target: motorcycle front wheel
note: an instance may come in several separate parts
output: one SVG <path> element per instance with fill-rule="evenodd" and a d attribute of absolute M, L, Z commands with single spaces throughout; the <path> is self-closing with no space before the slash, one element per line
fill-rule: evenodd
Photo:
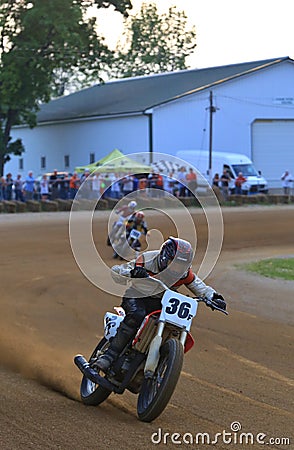
<path fill-rule="evenodd" d="M 81 399 L 84 404 L 92 406 L 96 406 L 100 404 L 107 399 L 111 392 L 111 391 L 101 386 L 96 384 L 90 380 L 85 376 L 83 376 L 80 389 Z M 95 361 L 97 358 L 97 354 L 103 352 L 107 349 L 109 345 L 109 341 L 103 338 L 96 347 L 93 352 L 89 360 L 89 365 L 96 369 L 94 365 Z"/>
<path fill-rule="evenodd" d="M 163 411 L 167 405 L 173 393 L 182 369 L 184 352 L 183 347 L 179 340 L 172 338 L 165 342 L 160 351 L 160 357 L 157 368 L 152 378 L 145 379 L 142 385 L 137 404 L 137 413 L 140 420 L 146 422 L 150 422 L 159 416 Z"/>

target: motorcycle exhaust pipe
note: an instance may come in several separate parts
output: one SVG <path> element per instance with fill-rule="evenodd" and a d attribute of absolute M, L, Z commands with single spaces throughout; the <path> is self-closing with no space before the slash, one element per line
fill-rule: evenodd
<path fill-rule="evenodd" d="M 81 355 L 76 355 L 74 358 L 74 362 L 81 372 L 89 379 L 94 383 L 97 384 L 101 384 L 101 379 L 102 377 L 95 371 L 91 368 L 87 360 Z"/>

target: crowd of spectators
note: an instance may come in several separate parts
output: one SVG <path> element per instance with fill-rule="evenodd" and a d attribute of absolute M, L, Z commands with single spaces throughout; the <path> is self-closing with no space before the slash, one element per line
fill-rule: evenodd
<path fill-rule="evenodd" d="M 187 173 L 185 168 L 181 167 L 178 171 L 172 170 L 169 175 L 160 174 L 155 170 L 145 174 L 100 173 L 95 172 L 92 174 L 87 168 L 81 175 L 76 172 L 70 174 L 55 170 L 51 173 L 35 177 L 31 170 L 24 179 L 20 173 L 14 178 L 10 172 L 4 177 L 0 177 L 0 201 L 5 200 L 15 200 L 23 202 L 30 200 L 37 200 L 74 199 L 82 184 L 81 196 L 90 199 L 110 197 L 109 198 L 119 199 L 135 191 L 140 190 L 141 195 L 146 195 L 152 197 L 161 197 L 165 191 L 178 197 L 184 197 L 194 195 L 197 185 L 197 175 L 191 168 Z"/>
<path fill-rule="evenodd" d="M 176 197 L 190 197 L 195 195 L 198 186 L 197 175 L 191 167 L 188 172 L 184 166 L 172 170 L 167 176 L 154 169 L 149 173 L 143 174 L 104 173 L 90 172 L 87 168 L 81 175 L 76 172 L 71 174 L 55 170 L 51 173 L 34 177 L 33 171 L 29 171 L 24 179 L 20 173 L 15 177 L 10 173 L 0 178 L 0 200 L 14 200 L 24 202 L 28 200 L 39 200 L 74 199 L 80 187 L 84 183 L 83 188 L 80 192 L 82 196 L 89 199 L 107 198 L 119 199 L 140 189 L 140 194 L 155 198 L 163 196 L 165 191 Z M 215 173 L 212 182 L 213 187 L 219 188 L 226 200 L 230 194 L 232 177 L 228 170 L 224 170 L 222 174 Z M 284 194 L 289 194 L 294 178 L 288 170 L 281 177 Z M 240 172 L 234 182 L 234 194 L 246 194 L 242 186 L 246 181 L 246 177 Z"/>
<path fill-rule="evenodd" d="M 233 177 L 229 170 L 225 169 L 224 170 L 221 176 L 216 172 L 212 181 L 212 185 L 220 189 L 224 198 L 227 199 L 230 194 L 244 195 L 248 195 L 248 190 L 243 188 L 244 183 L 246 183 L 247 179 L 242 172 L 239 172 L 237 177 L 233 179 Z M 294 178 L 287 169 L 281 176 L 283 192 L 284 195 L 290 195 L 294 180 Z M 259 175 L 261 176 L 261 172 L 259 171 Z M 233 187 L 231 182 L 231 181 L 233 181 Z"/>

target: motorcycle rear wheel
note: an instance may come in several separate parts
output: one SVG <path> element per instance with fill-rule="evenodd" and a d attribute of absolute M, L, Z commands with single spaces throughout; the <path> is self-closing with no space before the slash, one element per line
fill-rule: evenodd
<path fill-rule="evenodd" d="M 183 363 L 184 350 L 182 345 L 178 339 L 171 338 L 162 346 L 160 357 L 157 368 L 153 377 L 149 379 L 145 379 L 142 385 L 137 404 L 137 413 L 140 420 L 146 422 L 150 422 L 159 416 L 163 411 L 167 405 L 174 391 L 180 375 Z"/>
<path fill-rule="evenodd" d="M 96 406 L 100 404 L 107 399 L 111 392 L 111 391 L 101 386 L 96 384 L 90 380 L 84 375 L 81 382 L 80 392 L 81 398 L 84 404 L 92 406 Z M 109 345 L 109 341 L 103 338 L 96 347 L 93 352 L 89 360 L 89 364 L 91 365 L 97 357 L 97 352 L 105 351 Z"/>

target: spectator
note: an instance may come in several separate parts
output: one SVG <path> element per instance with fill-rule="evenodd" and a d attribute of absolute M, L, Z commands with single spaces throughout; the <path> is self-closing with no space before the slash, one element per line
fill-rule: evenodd
<path fill-rule="evenodd" d="M 152 186 L 154 189 L 154 191 L 152 191 L 152 196 L 158 198 L 162 196 L 162 193 L 164 185 L 163 177 L 158 173 L 153 172 L 151 180 Z"/>
<path fill-rule="evenodd" d="M 151 197 L 156 197 L 154 198 L 160 197 L 162 196 L 163 184 L 163 177 L 154 170 L 152 170 L 152 171 L 148 176 L 148 186 L 151 190 Z"/>
<path fill-rule="evenodd" d="M 215 173 L 215 174 L 212 181 L 212 185 L 216 187 L 219 187 L 220 183 L 220 178 L 218 173 Z"/>
<path fill-rule="evenodd" d="M 157 175 L 156 186 L 159 191 L 158 192 L 158 196 L 160 197 L 162 196 L 162 192 L 160 191 L 163 191 L 164 187 L 164 181 L 162 175 L 158 173 Z"/>
<path fill-rule="evenodd" d="M 103 174 L 101 174 L 100 183 L 100 189 L 101 197 L 102 199 L 111 198 L 111 186 L 112 180 L 107 172 Z"/>
<path fill-rule="evenodd" d="M 35 188 L 35 179 L 33 176 L 33 172 L 29 170 L 28 175 L 25 180 L 25 200 L 32 200 L 34 196 Z"/>
<path fill-rule="evenodd" d="M 137 175 L 134 175 L 133 178 L 133 191 L 135 191 L 135 193 L 138 189 L 139 180 Z"/>
<path fill-rule="evenodd" d="M 116 199 L 120 199 L 122 196 L 121 187 L 121 183 L 120 176 L 117 172 L 116 174 L 115 172 L 111 187 L 112 197 Z"/>
<path fill-rule="evenodd" d="M 93 178 L 91 177 L 90 176 L 90 170 L 87 168 L 86 168 L 79 181 L 82 186 L 79 195 L 86 199 L 90 199 L 93 197 L 92 192 L 92 182 Z"/>
<path fill-rule="evenodd" d="M 235 193 L 238 195 L 242 195 L 243 192 L 242 187 L 243 184 L 246 180 L 246 178 L 244 177 L 242 172 L 240 172 L 239 171 L 238 176 L 235 180 Z"/>
<path fill-rule="evenodd" d="M 48 200 L 49 194 L 49 182 L 46 174 L 45 173 L 42 177 L 40 184 L 40 190 L 41 200 L 45 201 Z"/>
<path fill-rule="evenodd" d="M 80 179 L 80 183 L 82 184 L 85 180 L 85 179 L 89 177 L 90 173 L 90 170 L 87 168 L 85 168 L 84 173 L 82 175 Z"/>
<path fill-rule="evenodd" d="M 228 170 L 224 169 L 220 180 L 221 182 L 221 191 L 225 200 L 229 199 L 228 198 L 229 192 L 229 183 L 231 180 Z"/>
<path fill-rule="evenodd" d="M 134 185 L 133 176 L 130 174 L 126 176 L 122 179 L 122 192 L 124 196 L 125 196 L 133 192 L 134 188 Z"/>
<path fill-rule="evenodd" d="M 187 183 L 186 176 L 186 169 L 183 165 L 179 170 L 177 174 L 178 183 L 179 189 L 178 196 L 181 197 L 185 197 L 186 195 L 186 187 Z"/>
<path fill-rule="evenodd" d="M 171 179 L 167 176 L 169 175 L 163 175 L 163 179 L 164 185 L 163 187 L 164 191 L 168 192 L 168 193 L 172 194 L 172 189 L 170 185 Z"/>
<path fill-rule="evenodd" d="M 58 188 L 59 188 L 58 181 L 58 173 L 57 169 L 54 169 L 53 173 L 50 178 L 51 195 L 51 199 L 53 200 L 59 197 Z"/>
<path fill-rule="evenodd" d="M 194 195 L 197 188 L 197 174 L 194 172 L 193 168 L 189 168 L 189 172 L 186 176 L 188 191 L 187 189 L 187 193 L 189 197 Z"/>
<path fill-rule="evenodd" d="M 147 178 L 144 176 L 140 178 L 139 177 L 138 184 L 138 190 L 140 191 L 140 195 L 146 196 L 146 191 L 148 184 Z"/>
<path fill-rule="evenodd" d="M 6 181 L 4 177 L 1 177 L 0 180 L 0 201 L 5 200 L 5 193 Z"/>
<path fill-rule="evenodd" d="M 21 177 L 21 174 L 19 174 L 18 173 L 17 178 L 14 182 L 15 192 L 15 200 L 18 201 L 24 202 L 23 189 L 23 181 Z"/>
<path fill-rule="evenodd" d="M 92 193 L 93 199 L 99 199 L 100 197 L 100 192 L 101 186 L 100 177 L 98 173 L 96 171 L 92 177 Z"/>
<path fill-rule="evenodd" d="M 104 197 L 111 197 L 111 187 L 113 179 L 113 176 L 111 174 L 107 173 L 106 173 L 104 177 L 105 190 Z"/>
<path fill-rule="evenodd" d="M 175 191 L 177 190 L 177 182 L 176 178 L 175 169 L 172 169 L 168 176 L 167 181 L 167 189 L 165 189 L 173 195 L 175 195 Z"/>
<path fill-rule="evenodd" d="M 10 173 L 9 172 L 6 176 L 6 182 L 5 197 L 8 201 L 12 200 L 12 196 L 13 190 L 12 190 L 14 183 L 12 178 L 12 174 Z"/>
<path fill-rule="evenodd" d="M 69 183 L 70 195 L 70 199 L 74 199 L 78 190 L 80 182 L 78 175 L 75 171 L 70 179 Z"/>
<path fill-rule="evenodd" d="M 157 197 L 157 191 L 154 190 L 157 188 L 157 173 L 156 175 L 154 168 L 148 175 L 147 179 L 148 181 L 148 185 L 149 195 L 152 197 Z"/>
<path fill-rule="evenodd" d="M 59 189 L 59 195 L 61 199 L 65 199 L 64 200 L 69 198 L 69 178 L 68 173 L 65 173 L 63 179 L 59 179 L 58 183 Z"/>
<path fill-rule="evenodd" d="M 104 173 L 100 175 L 100 191 L 101 197 L 102 199 L 109 198 L 110 196 L 111 187 L 112 186 L 108 187 L 108 174 L 106 173 Z"/>
<path fill-rule="evenodd" d="M 292 186 L 293 178 L 293 177 L 289 172 L 287 169 L 283 174 L 281 178 L 282 182 L 282 184 L 284 195 L 290 195 L 290 190 Z"/>

